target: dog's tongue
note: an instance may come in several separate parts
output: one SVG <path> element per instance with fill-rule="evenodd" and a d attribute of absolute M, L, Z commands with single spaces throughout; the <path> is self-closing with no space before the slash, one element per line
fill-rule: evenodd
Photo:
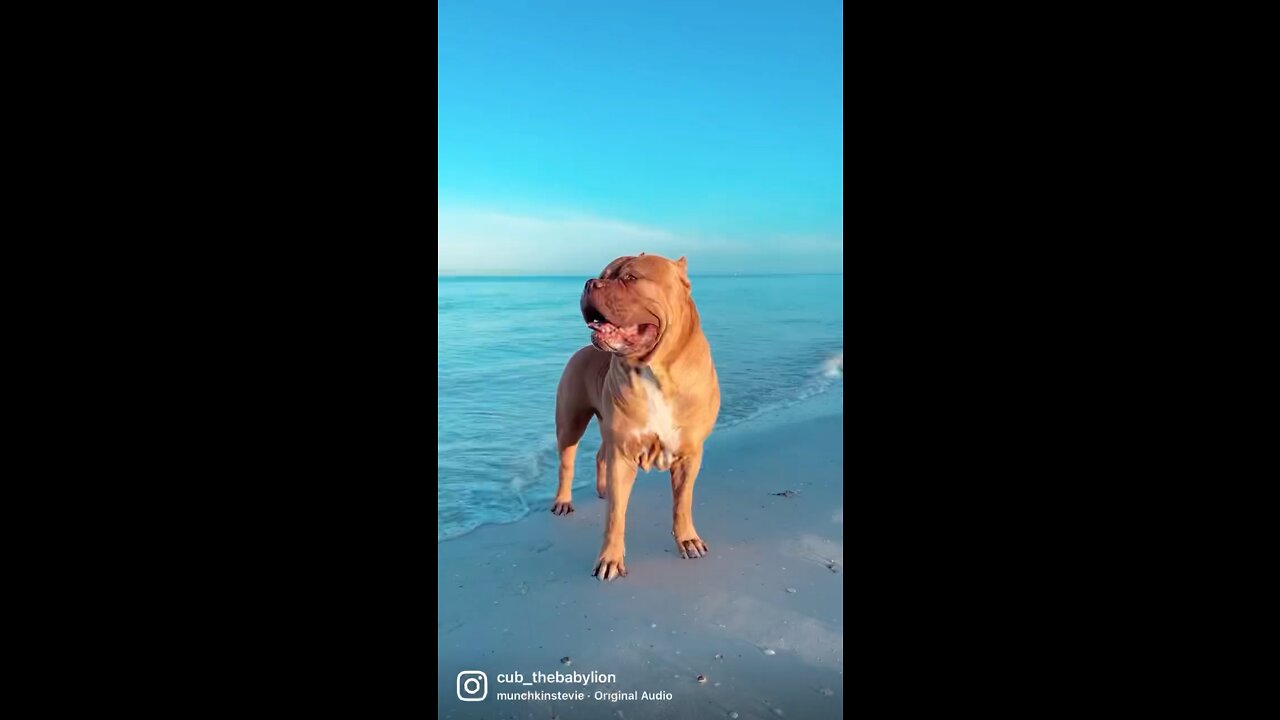
<path fill-rule="evenodd" d="M 634 341 L 643 334 L 641 325 L 636 325 L 619 327 L 608 322 L 594 321 L 586 324 L 595 333 L 599 334 L 605 340 L 628 342 Z"/>
<path fill-rule="evenodd" d="M 624 328 L 620 328 L 608 322 L 597 321 L 587 322 L 587 326 L 594 332 L 606 337 L 613 337 L 623 334 Z"/>

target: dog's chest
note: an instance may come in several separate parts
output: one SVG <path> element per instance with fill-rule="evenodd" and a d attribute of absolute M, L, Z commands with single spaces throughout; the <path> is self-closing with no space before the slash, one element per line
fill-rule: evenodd
<path fill-rule="evenodd" d="M 652 466 L 660 470 L 669 470 L 680 444 L 679 430 L 675 423 L 673 411 L 651 371 L 646 368 L 636 378 L 632 386 L 638 396 L 642 398 L 647 412 L 645 421 L 634 433 L 633 440 L 637 445 L 637 461 L 646 472 Z"/>

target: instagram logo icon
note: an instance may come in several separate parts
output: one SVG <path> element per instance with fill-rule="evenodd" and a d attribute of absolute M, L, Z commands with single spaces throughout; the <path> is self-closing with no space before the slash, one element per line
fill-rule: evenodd
<path fill-rule="evenodd" d="M 462 671 L 457 676 L 457 697 L 463 701 L 483 701 L 487 696 L 487 675 L 482 671 Z"/>

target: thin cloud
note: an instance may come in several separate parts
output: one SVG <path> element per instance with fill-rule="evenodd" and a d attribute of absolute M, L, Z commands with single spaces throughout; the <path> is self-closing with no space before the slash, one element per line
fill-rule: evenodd
<path fill-rule="evenodd" d="M 642 252 L 665 254 L 693 244 L 667 230 L 617 220 L 587 216 L 543 217 L 496 212 L 440 209 L 438 221 L 438 256 L 441 273 L 481 271 L 503 273 L 594 272 L 618 255 Z"/>
<path fill-rule="evenodd" d="M 534 215 L 479 209 L 442 207 L 438 209 L 438 266 L 441 274 L 593 274 L 617 256 L 643 252 L 671 257 L 689 256 L 694 272 L 725 272 L 769 270 L 799 272 L 829 269 L 833 261 L 842 266 L 843 240 L 811 236 L 779 237 L 760 242 L 703 237 L 616 219 L 566 213 Z"/>

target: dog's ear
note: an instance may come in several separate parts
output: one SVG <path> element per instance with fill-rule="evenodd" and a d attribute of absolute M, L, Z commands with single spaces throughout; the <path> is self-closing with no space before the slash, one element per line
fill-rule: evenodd
<path fill-rule="evenodd" d="M 679 279 L 686 288 L 690 290 L 691 286 L 687 273 L 687 260 L 685 256 L 681 256 L 674 264 L 677 266 Z"/>

